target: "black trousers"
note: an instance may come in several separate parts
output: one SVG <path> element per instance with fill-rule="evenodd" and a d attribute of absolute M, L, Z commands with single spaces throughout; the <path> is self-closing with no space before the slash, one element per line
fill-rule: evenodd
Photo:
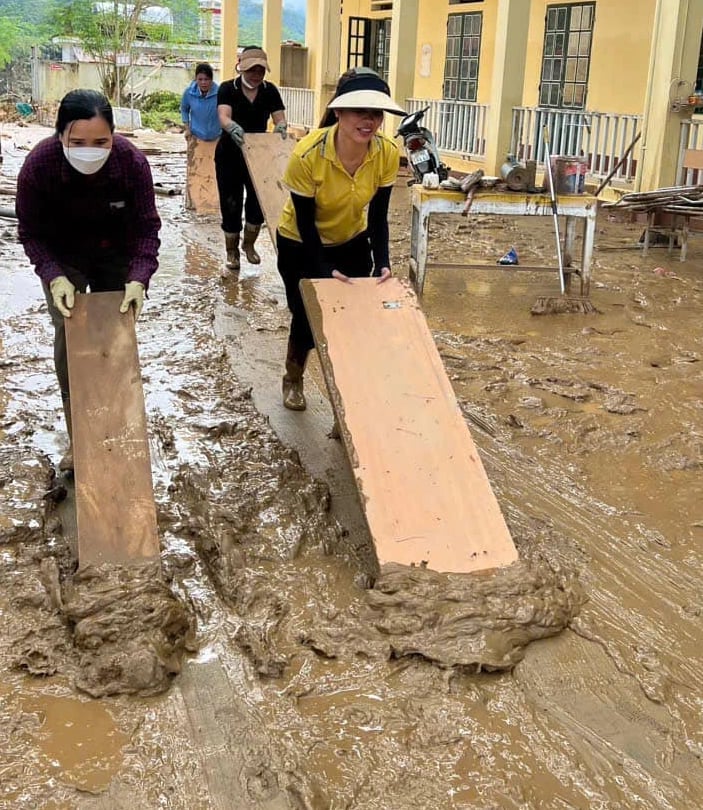
<path fill-rule="evenodd" d="M 245 213 L 246 222 L 255 225 L 263 225 L 264 215 L 261 208 L 241 150 L 233 143 L 224 145 L 221 140 L 216 149 L 215 156 L 216 176 L 222 222 L 222 230 L 227 233 L 240 233 L 242 229 L 242 213 Z M 246 202 L 243 196 L 246 188 Z"/>
<path fill-rule="evenodd" d="M 305 278 L 317 278 L 324 277 L 318 262 L 313 268 L 302 243 L 285 238 L 278 231 L 276 235 L 278 255 L 278 269 L 285 286 L 288 307 L 292 315 L 289 342 L 289 347 L 299 365 L 304 365 L 307 354 L 314 346 L 314 340 L 305 310 L 299 287 L 300 281 Z M 351 240 L 340 245 L 322 247 L 322 259 L 343 274 L 350 277 L 367 277 L 372 274 L 373 264 L 368 234 L 364 232 Z"/>

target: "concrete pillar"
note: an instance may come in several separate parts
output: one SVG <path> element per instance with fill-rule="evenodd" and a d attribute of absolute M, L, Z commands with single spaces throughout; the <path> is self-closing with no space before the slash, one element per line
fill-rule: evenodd
<path fill-rule="evenodd" d="M 220 77 L 221 81 L 228 80 L 234 77 L 234 69 L 237 59 L 238 37 L 238 11 L 239 5 L 238 0 L 222 0 L 221 43 L 220 52 L 221 70 Z"/>
<path fill-rule="evenodd" d="M 389 60 L 389 84 L 392 96 L 397 103 L 404 107 L 405 100 L 413 95 L 416 65 L 418 20 L 419 0 L 394 0 L 391 21 L 391 36 Z M 396 116 L 387 116 L 387 124 L 397 124 L 398 120 Z"/>
<path fill-rule="evenodd" d="M 263 9 L 263 34 L 262 47 L 266 51 L 271 72 L 267 75 L 267 79 L 277 85 L 280 84 L 282 26 L 282 0 L 264 0 Z"/>
<path fill-rule="evenodd" d="M 310 17 L 310 25 L 306 24 L 306 43 L 311 64 L 310 87 L 315 89 L 315 104 L 314 117 L 316 126 L 321 118 L 326 106 L 333 94 L 340 74 L 341 46 L 341 7 L 340 0 L 309 0 L 307 12 Z"/>
<path fill-rule="evenodd" d="M 487 117 L 486 150 L 484 171 L 489 175 L 498 176 L 510 148 L 512 131 L 512 107 L 522 105 L 531 0 L 498 0 L 494 57 L 492 69 L 491 92 Z"/>
<path fill-rule="evenodd" d="M 318 0 L 307 0 L 306 7 L 305 38 L 305 45 L 307 49 L 307 67 L 306 86 L 311 89 L 314 86 L 315 64 L 316 59 L 315 40 L 318 25 L 319 5 Z"/>
<path fill-rule="evenodd" d="M 690 116 L 691 108 L 674 109 L 672 94 L 681 82 L 695 83 L 703 22 L 703 0 L 657 0 L 651 44 L 647 91 L 642 128 L 641 155 L 637 170 L 635 189 L 645 191 L 675 185 L 677 181 L 676 170 L 679 156 L 680 124 L 683 118 Z"/>

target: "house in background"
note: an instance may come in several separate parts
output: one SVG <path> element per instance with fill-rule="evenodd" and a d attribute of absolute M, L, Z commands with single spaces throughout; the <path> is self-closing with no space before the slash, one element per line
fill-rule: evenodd
<path fill-rule="evenodd" d="M 696 116 L 703 76 L 701 49 L 703 26 L 703 0 L 591 0 L 587 2 L 554 2 L 550 0 L 343 0 L 308 0 L 306 30 L 308 88 L 289 88 L 281 84 L 294 122 L 312 127 L 334 89 L 338 75 L 352 65 L 372 66 L 387 78 L 396 99 L 410 110 L 430 106 L 424 122 L 436 133 L 444 161 L 462 172 L 481 167 L 489 175 L 498 175 L 508 153 L 522 159 L 544 160 L 544 128 L 549 132 L 552 153 L 586 156 L 592 181 L 603 178 L 625 157 L 614 178 L 614 185 L 645 190 L 692 180 L 681 168 L 685 148 L 703 148 L 703 117 Z M 264 0 L 264 46 L 272 54 L 280 41 L 281 0 Z M 236 34 L 236 0 L 222 0 L 222 34 L 229 47 Z"/>

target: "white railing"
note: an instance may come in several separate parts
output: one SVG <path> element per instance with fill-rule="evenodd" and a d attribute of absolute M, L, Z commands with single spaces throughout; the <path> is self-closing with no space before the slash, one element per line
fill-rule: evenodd
<path fill-rule="evenodd" d="M 486 144 L 486 125 L 488 106 L 470 102 L 410 98 L 405 100 L 405 107 L 408 112 L 430 107 L 420 123 L 434 134 L 438 149 L 442 152 L 457 153 L 467 159 L 485 156 Z"/>
<path fill-rule="evenodd" d="M 556 109 L 541 109 L 516 106 L 513 110 L 511 153 L 519 160 L 534 160 L 543 165 L 546 152 L 544 141 L 544 129 L 548 130 L 550 154 L 557 155 L 582 156 L 589 161 L 589 175 L 594 178 L 603 178 L 609 173 L 626 153 L 630 145 L 641 130 L 643 116 Z M 629 183 L 634 181 L 639 153 L 639 142 L 630 152 L 612 178 Z"/>
<path fill-rule="evenodd" d="M 684 154 L 687 149 L 703 149 L 703 120 L 696 120 L 688 119 L 681 121 L 679 145 L 679 154 L 677 166 L 676 181 L 679 185 L 689 186 L 703 183 L 703 170 L 691 169 L 684 168 Z"/>
<path fill-rule="evenodd" d="M 292 125 L 304 127 L 308 129 L 312 129 L 316 127 L 318 122 L 314 121 L 315 91 L 311 89 L 286 87 L 279 87 L 280 92 L 286 108 L 286 120 Z"/>

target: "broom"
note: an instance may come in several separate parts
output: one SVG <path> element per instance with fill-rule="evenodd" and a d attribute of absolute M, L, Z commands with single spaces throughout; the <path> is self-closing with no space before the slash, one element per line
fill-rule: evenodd
<path fill-rule="evenodd" d="M 531 309 L 531 314 L 536 315 L 569 313 L 594 314 L 598 311 L 588 298 L 580 297 L 566 297 L 565 292 L 565 276 L 559 227 L 556 195 L 552 172 L 548 130 L 545 126 L 543 130 L 543 137 L 546 155 L 546 165 L 549 184 L 551 206 L 555 230 L 561 297 L 541 297 L 537 299 Z"/>

